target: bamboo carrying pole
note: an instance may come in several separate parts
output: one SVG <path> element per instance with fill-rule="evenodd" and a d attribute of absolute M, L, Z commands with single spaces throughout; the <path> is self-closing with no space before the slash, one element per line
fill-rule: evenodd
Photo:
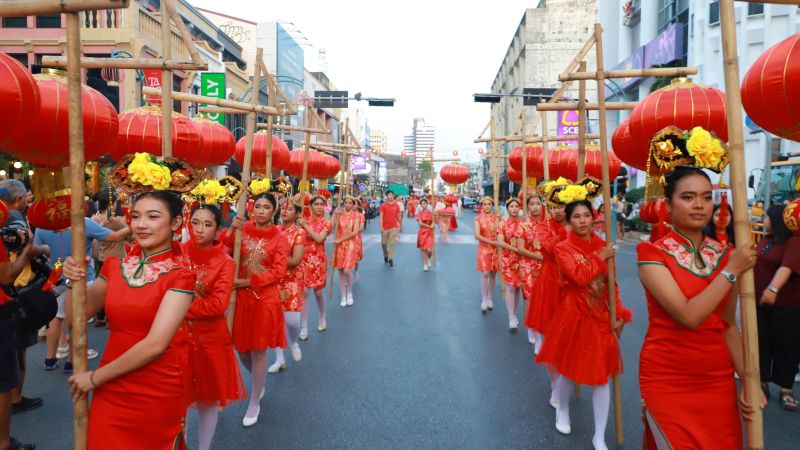
<path fill-rule="evenodd" d="M 719 2 L 725 83 L 730 162 L 730 181 L 733 199 L 733 221 L 737 242 L 750 244 L 747 197 L 747 186 L 745 180 L 745 164 L 742 122 L 743 124 L 736 31 L 736 23 L 733 0 L 723 0 Z M 748 449 L 760 449 L 764 448 L 763 427 L 763 415 L 759 405 L 761 393 L 759 384 L 760 380 L 759 353 L 755 301 L 755 292 L 753 270 L 749 269 L 739 277 L 738 284 L 743 341 L 744 373 L 741 377 L 748 403 L 756 408 L 752 420 L 747 423 Z"/>
<path fill-rule="evenodd" d="M 251 81 L 251 99 L 252 109 L 248 116 L 248 120 L 246 126 L 246 136 L 244 160 L 242 164 L 241 181 L 245 189 L 237 204 L 236 213 L 244 218 L 247 200 L 246 190 L 249 184 L 252 152 L 254 138 L 255 126 L 257 119 L 255 110 L 259 97 L 258 93 L 260 84 L 260 65 L 257 63 L 262 59 L 263 49 L 259 47 L 257 50 L 253 79 Z M 235 273 L 237 278 L 239 273 L 241 253 L 242 229 L 236 229 L 235 234 L 233 252 L 233 256 L 235 263 Z M 233 332 L 233 325 L 235 312 L 236 298 L 236 290 L 233 290 L 227 312 L 227 322 L 229 331 Z"/>
<path fill-rule="evenodd" d="M 609 171 L 607 140 L 607 131 L 604 84 L 604 67 L 602 34 L 603 30 L 601 24 L 596 23 L 594 27 L 597 73 L 597 90 L 599 119 L 602 181 L 603 185 L 603 210 L 605 217 L 605 227 L 606 241 L 611 240 L 613 233 L 611 194 L 611 183 Z M 624 443 L 623 420 L 622 416 L 620 374 L 615 374 L 612 378 L 612 384 L 614 400 L 615 433 L 617 444 L 621 447 Z M 610 320 L 610 325 L 613 329 L 617 321 L 616 298 L 615 257 L 607 259 L 607 269 L 608 304 Z"/>
<path fill-rule="evenodd" d="M 200 95 L 178 92 L 173 92 L 172 97 L 176 100 L 187 102 L 215 105 L 228 108 L 239 113 L 245 113 L 253 111 L 265 115 L 277 115 L 277 109 L 267 106 L 237 101 L 208 97 Z M 144 86 L 142 89 L 142 94 L 149 95 L 164 96 L 160 89 Z M 213 112 L 222 112 L 215 109 Z M 205 109 L 201 107 L 201 111 Z"/>
<path fill-rule="evenodd" d="M 547 111 L 555 111 L 576 110 L 580 106 L 575 102 L 559 102 L 555 103 L 544 103 L 537 105 L 537 110 L 542 112 Z M 634 109 L 638 102 L 609 102 L 605 104 L 605 110 L 630 110 Z M 599 103 L 584 103 L 584 110 L 589 111 L 599 110 Z"/>
<path fill-rule="evenodd" d="M 578 179 L 582 178 L 585 173 L 585 145 L 586 123 L 585 94 L 586 96 L 586 81 L 582 78 L 579 82 L 578 117 L 578 164 L 577 173 Z M 579 65 L 579 70 L 582 72 L 586 70 L 586 61 L 581 61 Z M 595 34 L 595 46 L 597 36 Z"/>
<path fill-rule="evenodd" d="M 548 132 L 546 114 L 543 113 L 539 116 L 541 117 L 542 135 L 542 143 L 543 165 L 543 174 L 544 180 L 550 180 L 549 167 L 548 136 Z"/>
<path fill-rule="evenodd" d="M 148 58 L 104 58 L 82 57 L 79 64 L 83 68 L 107 68 L 130 69 L 158 69 L 181 70 L 187 71 L 194 70 L 208 70 L 208 64 L 204 61 L 200 63 L 195 63 L 190 61 L 168 60 Z M 66 67 L 68 62 L 66 57 L 44 56 L 42 62 L 42 67 Z"/>
<path fill-rule="evenodd" d="M 305 133 L 305 142 L 303 160 L 301 180 L 300 182 L 299 189 L 302 198 L 305 193 L 309 191 L 308 172 L 308 161 L 310 149 L 310 143 L 311 133 L 307 131 Z M 305 108 L 305 128 L 310 130 L 311 111 L 312 105 L 308 103 Z M 305 209 L 304 201 L 303 203 L 303 208 Z"/>
<path fill-rule="evenodd" d="M 116 9 L 127 8 L 131 0 L 24 0 L 10 1 L 0 1 L 0 17 L 40 15 L 62 13 L 76 13 L 82 11 L 109 9 Z"/>
<path fill-rule="evenodd" d="M 85 269 L 86 247 L 86 238 L 84 214 L 84 141 L 83 137 L 81 69 L 79 65 L 80 49 L 80 30 L 78 13 L 73 12 L 66 14 L 67 30 L 67 54 L 71 61 L 67 74 L 69 107 L 68 112 L 69 122 L 70 180 L 71 194 L 70 225 L 72 230 L 71 255 L 76 262 Z M 87 372 L 88 364 L 87 353 L 86 306 L 87 284 L 85 279 L 71 284 L 72 318 L 72 344 L 74 374 Z M 79 450 L 87 449 L 88 442 L 88 399 L 84 398 L 73 403 L 74 421 L 74 449 Z"/>
<path fill-rule="evenodd" d="M 597 80 L 601 75 L 603 79 L 612 78 L 629 78 L 634 77 L 638 78 L 659 77 L 677 77 L 695 75 L 699 72 L 697 68 L 680 67 L 676 68 L 655 68 L 626 70 L 604 71 L 599 69 L 595 72 L 588 72 L 584 69 L 577 72 L 561 74 L 558 81 L 589 80 Z"/>
<path fill-rule="evenodd" d="M 576 141 L 579 139 L 579 135 L 564 135 L 562 136 L 549 137 L 543 136 L 536 136 L 525 139 L 526 144 L 534 143 L 549 142 Z M 499 136 L 494 139 L 494 141 L 503 142 L 517 142 L 522 140 L 522 136 Z M 600 134 L 584 134 L 584 140 L 596 140 L 600 138 Z M 492 138 L 482 138 L 474 140 L 474 143 L 484 143 L 491 142 Z M 545 115 L 543 114 L 541 120 L 544 120 Z"/>
<path fill-rule="evenodd" d="M 499 180 L 498 153 L 497 142 L 494 138 L 495 134 L 495 121 L 494 116 L 492 116 L 490 129 L 490 133 L 492 138 L 492 157 L 493 187 L 493 200 L 494 202 L 496 215 L 495 220 L 495 234 L 497 233 L 499 225 L 501 209 L 499 202 Z M 498 269 L 497 271 L 502 273 L 502 248 L 498 247 L 497 249 L 498 257 Z M 502 274 L 499 278 L 501 291 L 501 298 L 505 301 L 505 283 Z"/>
<path fill-rule="evenodd" d="M 173 82 L 171 70 L 164 68 L 162 71 L 161 89 L 162 123 L 161 125 L 162 157 L 172 157 L 172 134 L 171 130 L 172 126 L 172 113 L 173 109 L 172 100 L 172 92 Z M 160 4 L 162 40 L 161 56 L 163 60 L 169 60 L 171 57 L 171 34 L 170 17 L 168 9 L 169 0 L 161 0 Z"/>
<path fill-rule="evenodd" d="M 527 156 L 528 156 L 525 136 L 526 134 L 525 106 L 523 101 L 522 107 L 521 124 L 522 155 L 522 178 L 521 189 L 523 214 L 525 211 L 527 204 Z"/>

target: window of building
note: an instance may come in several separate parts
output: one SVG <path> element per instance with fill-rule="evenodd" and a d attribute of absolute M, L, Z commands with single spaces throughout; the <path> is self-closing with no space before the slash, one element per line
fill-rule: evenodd
<path fill-rule="evenodd" d="M 718 1 L 712 1 L 709 6 L 709 24 L 712 25 L 719 24 L 720 20 L 720 16 L 719 3 Z"/>
<path fill-rule="evenodd" d="M 686 62 L 688 53 L 689 16 L 690 15 L 689 6 L 689 0 L 658 0 L 658 30 L 659 34 L 672 24 L 679 23 L 684 24 L 683 31 L 683 47 L 681 51 L 682 59 Z"/>
<path fill-rule="evenodd" d="M 19 54 L 8 54 L 8 57 L 9 56 L 21 63 L 24 67 L 28 68 L 28 55 L 25 53 L 21 53 Z"/>
<path fill-rule="evenodd" d="M 749 3 L 748 6 L 748 16 L 759 15 L 764 14 L 764 4 L 753 3 Z"/>
<path fill-rule="evenodd" d="M 61 13 L 46 15 L 40 16 L 36 16 L 36 28 L 61 28 Z"/>
<path fill-rule="evenodd" d="M 2 24 L 3 28 L 27 28 L 27 17 L 24 16 L 20 17 L 2 17 Z"/>

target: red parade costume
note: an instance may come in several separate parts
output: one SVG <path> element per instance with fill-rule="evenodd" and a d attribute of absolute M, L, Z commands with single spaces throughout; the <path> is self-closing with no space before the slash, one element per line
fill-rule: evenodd
<path fill-rule="evenodd" d="M 649 291 L 645 290 L 649 316 L 649 326 L 641 352 L 639 374 L 643 407 L 646 412 L 645 446 L 652 442 L 652 434 L 661 435 L 674 448 L 740 449 L 744 444 L 738 405 L 733 363 L 723 334 L 731 325 L 723 319 L 722 312 L 729 298 L 727 293 L 714 312 L 701 324 L 694 329 L 686 328 L 670 317 Z M 672 228 L 667 235 L 653 243 L 640 243 L 637 248 L 639 265 L 658 264 L 668 269 L 686 298 L 690 299 L 704 290 L 725 266 L 729 257 L 729 247 L 706 237 L 699 249 L 695 249 L 691 241 Z M 697 267 L 695 259 L 702 259 L 703 267 Z"/>
<path fill-rule="evenodd" d="M 322 243 L 316 243 L 311 237 L 307 235 L 305 250 L 302 264 L 304 272 L 304 282 L 306 288 L 317 289 L 321 289 L 326 285 L 327 277 L 327 260 L 324 242 Z M 307 222 L 309 227 L 316 233 L 320 233 L 324 231 L 326 234 L 331 232 L 331 223 L 323 217 L 319 217 L 313 216 Z"/>
<path fill-rule="evenodd" d="M 187 403 L 185 386 L 186 370 L 189 365 L 185 331 L 179 329 L 169 346 L 157 359 L 136 370 L 109 381 L 95 389 L 92 396 L 89 423 L 89 449 L 115 448 L 125 450 L 186 448 L 182 436 Z M 194 294 L 195 275 L 174 260 L 181 252 L 176 246 L 151 255 L 144 255 L 140 247 L 136 246 L 131 255 L 122 260 L 116 257 L 108 257 L 104 263 L 99 276 L 107 280 L 105 311 L 112 324 L 107 345 L 100 362 L 102 367 L 118 358 L 147 336 L 166 293 L 170 290 Z"/>
<path fill-rule="evenodd" d="M 514 252 L 505 250 L 502 255 L 502 275 L 507 285 L 516 288 L 522 287 L 524 279 L 521 277 L 520 266 L 520 255 Z M 517 242 L 517 238 L 523 220 L 518 217 L 509 217 L 501 222 L 498 230 L 499 234 L 503 236 L 504 242 L 516 248 Z"/>
<path fill-rule="evenodd" d="M 292 268 L 288 268 L 286 273 L 278 282 L 279 295 L 281 300 L 282 307 L 284 312 L 298 312 L 302 311 L 304 302 L 304 277 L 302 261 L 299 265 Z M 281 231 L 286 237 L 289 245 L 288 256 L 292 255 L 296 246 L 306 244 L 307 235 L 305 231 L 294 223 L 288 226 L 281 226 Z"/>
<path fill-rule="evenodd" d="M 498 270 L 499 264 L 499 257 L 497 247 L 479 241 L 478 245 L 476 269 L 480 272 L 493 272 Z M 480 235 L 485 238 L 492 241 L 496 241 L 497 237 L 496 226 L 496 215 L 493 213 L 488 213 L 481 211 L 475 219 L 476 225 L 480 227 Z"/>
<path fill-rule="evenodd" d="M 358 261 L 357 256 L 356 236 L 341 242 L 335 246 L 335 251 L 334 268 L 347 270 L 354 269 Z M 338 222 L 336 230 L 336 238 L 340 239 L 346 235 L 354 232 L 357 228 L 360 222 L 359 213 L 353 209 L 351 212 L 343 211 L 338 215 Z"/>
<path fill-rule="evenodd" d="M 218 242 L 209 248 L 200 248 L 191 240 L 181 245 L 182 256 L 181 262 L 196 274 L 195 288 L 196 294 L 195 299 L 186 316 L 184 326 L 189 335 L 191 372 L 191 379 L 187 384 L 191 387 L 190 402 L 199 408 L 216 407 L 226 407 L 229 403 L 246 398 L 246 394 L 225 316 L 230 300 L 235 269 L 235 264 L 222 243 Z"/>
<path fill-rule="evenodd" d="M 237 351 L 245 352 L 286 346 L 285 323 L 278 288 L 278 282 L 287 272 L 289 245 L 286 236 L 281 233 L 276 225 L 270 225 L 265 228 L 257 228 L 253 221 L 245 222 L 241 249 L 242 261 L 238 278 L 250 279 L 250 287 L 237 289 L 236 305 L 233 329 L 233 340 Z"/>
<path fill-rule="evenodd" d="M 607 278 L 607 262 L 598 255 L 607 243 L 593 232 L 591 241 L 587 241 L 570 232 L 567 239 L 555 245 L 555 259 L 563 279 L 559 293 L 562 306 L 553 320 L 536 362 L 550 364 L 562 375 L 578 384 L 593 385 L 606 385 L 609 377 L 621 373 L 623 369 L 621 356 L 617 339 L 611 330 Z M 618 317 L 627 323 L 633 318 L 631 311 L 623 307 L 617 289 L 615 301 Z"/>
<path fill-rule="evenodd" d="M 538 277 L 542 267 L 542 262 L 543 261 L 519 255 L 519 274 L 523 282 L 523 296 L 530 301 L 532 298 L 531 294 L 535 281 Z M 516 237 L 524 242 L 525 249 L 531 252 L 541 252 L 542 249 L 541 242 L 536 238 L 535 231 L 537 224 L 543 222 L 543 220 L 530 217 L 523 220 L 518 228 Z M 530 310 L 530 303 L 528 307 Z"/>
<path fill-rule="evenodd" d="M 358 216 L 360 224 L 360 230 L 355 239 L 356 241 L 356 257 L 357 261 L 361 261 L 363 258 L 363 232 L 365 228 L 365 221 L 366 219 L 364 214 L 359 212 Z"/>
<path fill-rule="evenodd" d="M 543 256 L 539 275 L 533 282 L 530 292 L 531 304 L 525 319 L 526 326 L 546 336 L 554 316 L 561 305 L 561 299 L 559 292 L 561 275 L 555 260 L 555 246 L 560 242 L 566 239 L 566 230 L 556 221 L 551 219 L 534 224 L 534 241 L 538 240 L 541 245 L 540 251 Z"/>
<path fill-rule="evenodd" d="M 414 199 L 410 198 L 407 203 L 407 217 L 412 218 L 414 218 L 416 214 L 416 207 L 418 206 L 418 202 Z"/>
<path fill-rule="evenodd" d="M 420 226 L 418 231 L 417 240 L 417 248 L 432 252 L 434 244 L 434 229 Z M 434 214 L 428 209 L 426 209 L 419 212 L 417 216 L 417 220 L 427 225 L 433 225 Z"/>

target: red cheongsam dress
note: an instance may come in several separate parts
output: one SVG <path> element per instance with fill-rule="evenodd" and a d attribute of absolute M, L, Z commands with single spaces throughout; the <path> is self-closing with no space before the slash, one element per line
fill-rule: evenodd
<path fill-rule="evenodd" d="M 493 272 L 498 270 L 499 264 L 499 257 L 497 247 L 480 241 L 478 245 L 476 269 L 480 272 Z M 493 213 L 488 213 L 481 211 L 475 219 L 476 225 L 480 227 L 480 235 L 485 238 L 492 241 L 496 241 L 497 237 L 496 228 L 496 215 Z"/>
<path fill-rule="evenodd" d="M 302 264 L 304 272 L 304 282 L 306 288 L 317 289 L 321 289 L 326 285 L 327 275 L 327 260 L 325 247 L 325 243 L 316 243 L 309 234 L 307 236 L 304 255 Z M 331 230 L 331 223 L 323 217 L 312 216 L 307 222 L 309 227 L 316 233 L 324 232 L 327 236 Z"/>
<path fill-rule="evenodd" d="M 555 246 L 566 238 L 566 230 L 556 221 L 551 219 L 535 224 L 534 228 L 535 240 L 539 241 L 543 258 L 539 275 L 534 281 L 530 293 L 531 303 L 525 321 L 527 327 L 533 329 L 546 336 L 556 311 L 560 308 L 561 299 L 559 288 L 561 283 L 559 270 L 555 260 Z"/>
<path fill-rule="evenodd" d="M 264 228 L 257 228 L 253 221 L 245 222 L 241 249 L 242 259 L 238 278 L 250 280 L 250 287 L 237 289 L 236 303 L 233 330 L 233 339 L 236 350 L 240 352 L 258 351 L 286 346 L 285 323 L 280 297 L 278 291 L 278 282 L 287 272 L 289 246 L 287 238 L 275 224 Z"/>
<path fill-rule="evenodd" d="M 523 279 L 520 272 L 520 255 L 512 251 L 504 250 L 502 256 L 502 275 L 507 285 L 516 288 L 523 287 Z M 499 234 L 503 236 L 504 241 L 516 249 L 517 243 L 517 236 L 523 220 L 518 217 L 509 217 L 501 222 L 498 230 Z"/>
<path fill-rule="evenodd" d="M 298 312 L 302 311 L 304 302 L 304 276 L 302 262 L 299 265 L 288 269 L 286 273 L 279 281 L 278 286 L 282 307 L 284 312 Z M 297 246 L 306 244 L 306 232 L 293 222 L 290 226 L 281 226 L 282 233 L 286 236 L 289 246 L 288 254 L 290 258 Z"/>
<path fill-rule="evenodd" d="M 728 293 L 708 318 L 693 330 L 676 322 L 649 292 L 645 290 L 649 316 L 649 325 L 640 356 L 639 377 L 645 421 L 645 448 L 656 448 L 652 438 L 670 443 L 671 448 L 743 449 L 742 424 L 739 413 L 733 363 L 723 334 L 732 325 L 725 321 L 722 314 L 729 297 Z M 667 268 L 688 301 L 703 291 L 726 265 L 729 257 L 729 247 L 707 237 L 697 250 L 691 241 L 672 228 L 665 236 L 653 243 L 640 243 L 637 249 L 639 265 L 656 264 Z"/>
<path fill-rule="evenodd" d="M 611 330 L 607 276 L 608 270 L 606 262 L 598 254 L 607 244 L 593 232 L 591 243 L 570 232 L 568 238 L 555 246 L 555 258 L 563 278 L 559 294 L 562 298 L 561 307 L 554 318 L 536 362 L 552 365 L 561 375 L 579 384 L 590 385 L 605 385 L 611 376 L 622 373 L 623 365 L 617 338 Z M 632 313 L 622 306 L 617 288 L 615 298 L 617 316 L 626 323 L 631 321 Z"/>
<path fill-rule="evenodd" d="M 358 261 L 357 254 L 356 235 L 348 239 L 335 245 L 334 268 L 341 269 L 345 270 L 354 269 Z M 338 215 L 338 223 L 336 229 L 336 238 L 340 239 L 346 235 L 351 234 L 356 230 L 360 223 L 359 213 L 354 210 L 349 211 L 351 212 L 343 211 Z"/>
<path fill-rule="evenodd" d="M 244 399 L 246 395 L 225 316 L 230 301 L 235 269 L 235 264 L 232 258 L 227 254 L 225 246 L 219 241 L 209 248 L 200 248 L 191 240 L 181 245 L 183 255 L 181 261 L 196 274 L 195 299 L 186 316 L 184 327 L 189 335 L 189 353 L 191 365 L 190 401 L 197 408 L 224 407 L 232 402 Z"/>
<path fill-rule="evenodd" d="M 520 272 L 523 282 L 523 297 L 531 301 L 532 297 L 531 294 L 535 280 L 538 278 L 542 265 L 542 261 L 540 260 L 520 255 L 519 258 Z M 541 252 L 542 248 L 541 243 L 537 238 L 535 234 L 535 230 L 537 223 L 542 222 L 542 219 L 530 217 L 523 220 L 518 228 L 517 239 L 524 241 L 525 249 L 531 252 Z M 528 308 L 531 307 L 529 302 Z"/>
<path fill-rule="evenodd" d="M 434 244 L 434 229 L 420 226 L 418 231 L 417 242 L 417 248 L 422 249 L 428 252 L 432 252 Z M 430 209 L 423 209 L 417 215 L 417 219 L 418 221 L 427 225 L 433 225 L 434 216 Z"/>
<path fill-rule="evenodd" d="M 183 438 L 184 420 L 189 399 L 184 384 L 189 375 L 185 372 L 189 365 L 186 330 L 178 330 L 170 345 L 158 358 L 138 369 L 111 380 L 95 389 L 92 396 L 89 421 L 88 448 L 93 449 L 118 449 L 125 450 L 186 448 Z M 108 282 L 104 311 L 112 323 L 107 344 L 100 362 L 101 368 L 118 358 L 147 336 L 166 293 L 170 290 L 194 294 L 195 275 L 176 261 L 181 252 L 177 245 L 146 257 L 138 244 L 127 258 L 107 257 L 99 275 Z"/>

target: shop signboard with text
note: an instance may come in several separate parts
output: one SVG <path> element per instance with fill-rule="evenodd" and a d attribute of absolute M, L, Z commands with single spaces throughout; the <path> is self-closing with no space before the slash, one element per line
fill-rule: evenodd
<path fill-rule="evenodd" d="M 226 88 L 226 81 L 224 73 L 204 72 L 201 75 L 201 95 L 208 97 L 223 99 L 225 98 Z M 220 113 L 206 113 L 206 116 L 209 120 L 214 121 L 222 125 L 226 124 L 224 114 Z M 208 106 L 204 104 L 200 106 Z"/>

